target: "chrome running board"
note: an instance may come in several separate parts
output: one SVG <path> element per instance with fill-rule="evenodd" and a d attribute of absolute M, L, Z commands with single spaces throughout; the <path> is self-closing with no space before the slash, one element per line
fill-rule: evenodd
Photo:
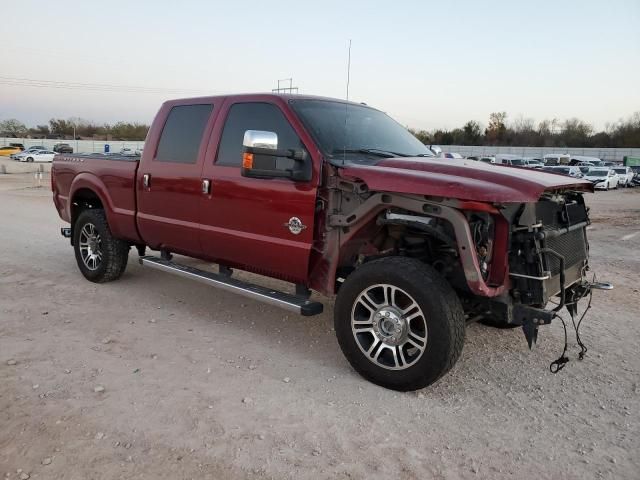
<path fill-rule="evenodd" d="M 310 316 L 322 313 L 323 309 L 323 304 L 319 302 L 314 302 L 302 297 L 287 293 L 274 290 L 223 275 L 202 270 L 192 267 L 178 264 L 171 261 L 152 256 L 145 256 L 138 258 L 141 265 L 163 271 L 187 278 L 234 293 L 295 312 L 304 316 Z"/>

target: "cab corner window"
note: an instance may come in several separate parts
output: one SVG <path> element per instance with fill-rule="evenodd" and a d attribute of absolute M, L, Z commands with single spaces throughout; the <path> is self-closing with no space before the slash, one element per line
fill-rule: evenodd
<path fill-rule="evenodd" d="M 158 145 L 155 160 L 162 162 L 193 164 L 197 163 L 198 152 L 202 141 L 202 137 L 213 108 L 212 104 L 189 105 L 173 106 L 167 118 Z"/>

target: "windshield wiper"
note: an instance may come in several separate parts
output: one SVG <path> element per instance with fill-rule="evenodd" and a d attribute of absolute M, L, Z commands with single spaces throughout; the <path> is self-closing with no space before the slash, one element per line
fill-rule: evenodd
<path fill-rule="evenodd" d="M 407 157 L 411 155 L 390 151 L 381 149 L 373 148 L 360 148 L 358 149 L 335 149 L 331 152 L 334 155 L 342 153 L 360 153 L 383 157 L 385 158 L 402 157 Z"/>

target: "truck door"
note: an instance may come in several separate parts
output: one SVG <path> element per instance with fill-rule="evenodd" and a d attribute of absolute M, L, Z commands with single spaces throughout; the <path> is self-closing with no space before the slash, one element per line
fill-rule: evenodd
<path fill-rule="evenodd" d="M 308 274 L 309 261 L 314 235 L 314 213 L 319 172 L 314 166 L 312 181 L 302 182 L 281 178 L 263 179 L 242 177 L 241 172 L 244 133 L 248 130 L 259 130 L 277 133 L 279 149 L 306 149 L 308 160 L 319 166 L 319 156 L 314 151 L 312 142 L 298 124 L 295 129 L 283 110 L 266 98 L 265 101 L 231 101 L 224 105 L 212 136 L 212 145 L 218 145 L 218 149 L 211 148 L 203 170 L 203 178 L 211 181 L 211 193 L 203 198 L 201 224 L 201 247 L 207 258 L 228 265 L 304 284 Z M 307 143 L 300 140 L 304 136 Z"/>
<path fill-rule="evenodd" d="M 201 175 L 207 142 L 202 140 L 209 138 L 214 119 L 212 103 L 200 104 L 169 104 L 164 106 L 159 113 L 150 132 L 146 143 L 150 148 L 145 148 L 138 172 L 137 184 L 138 200 L 137 224 L 141 236 L 150 247 L 156 249 L 166 249 L 170 251 L 191 256 L 198 256 L 200 252 L 200 245 L 198 237 L 202 188 Z"/>

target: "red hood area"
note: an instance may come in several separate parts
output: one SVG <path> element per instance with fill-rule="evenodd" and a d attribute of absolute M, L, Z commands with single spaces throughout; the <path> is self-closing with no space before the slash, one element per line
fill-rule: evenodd
<path fill-rule="evenodd" d="M 383 159 L 374 166 L 347 164 L 339 170 L 344 178 L 356 178 L 365 182 L 370 190 L 434 196 L 493 203 L 530 202 L 538 201 L 543 192 L 564 189 L 580 190 L 593 193 L 593 183 L 563 175 L 539 171 L 532 169 L 489 164 L 464 159 L 424 158 L 402 158 Z"/>

